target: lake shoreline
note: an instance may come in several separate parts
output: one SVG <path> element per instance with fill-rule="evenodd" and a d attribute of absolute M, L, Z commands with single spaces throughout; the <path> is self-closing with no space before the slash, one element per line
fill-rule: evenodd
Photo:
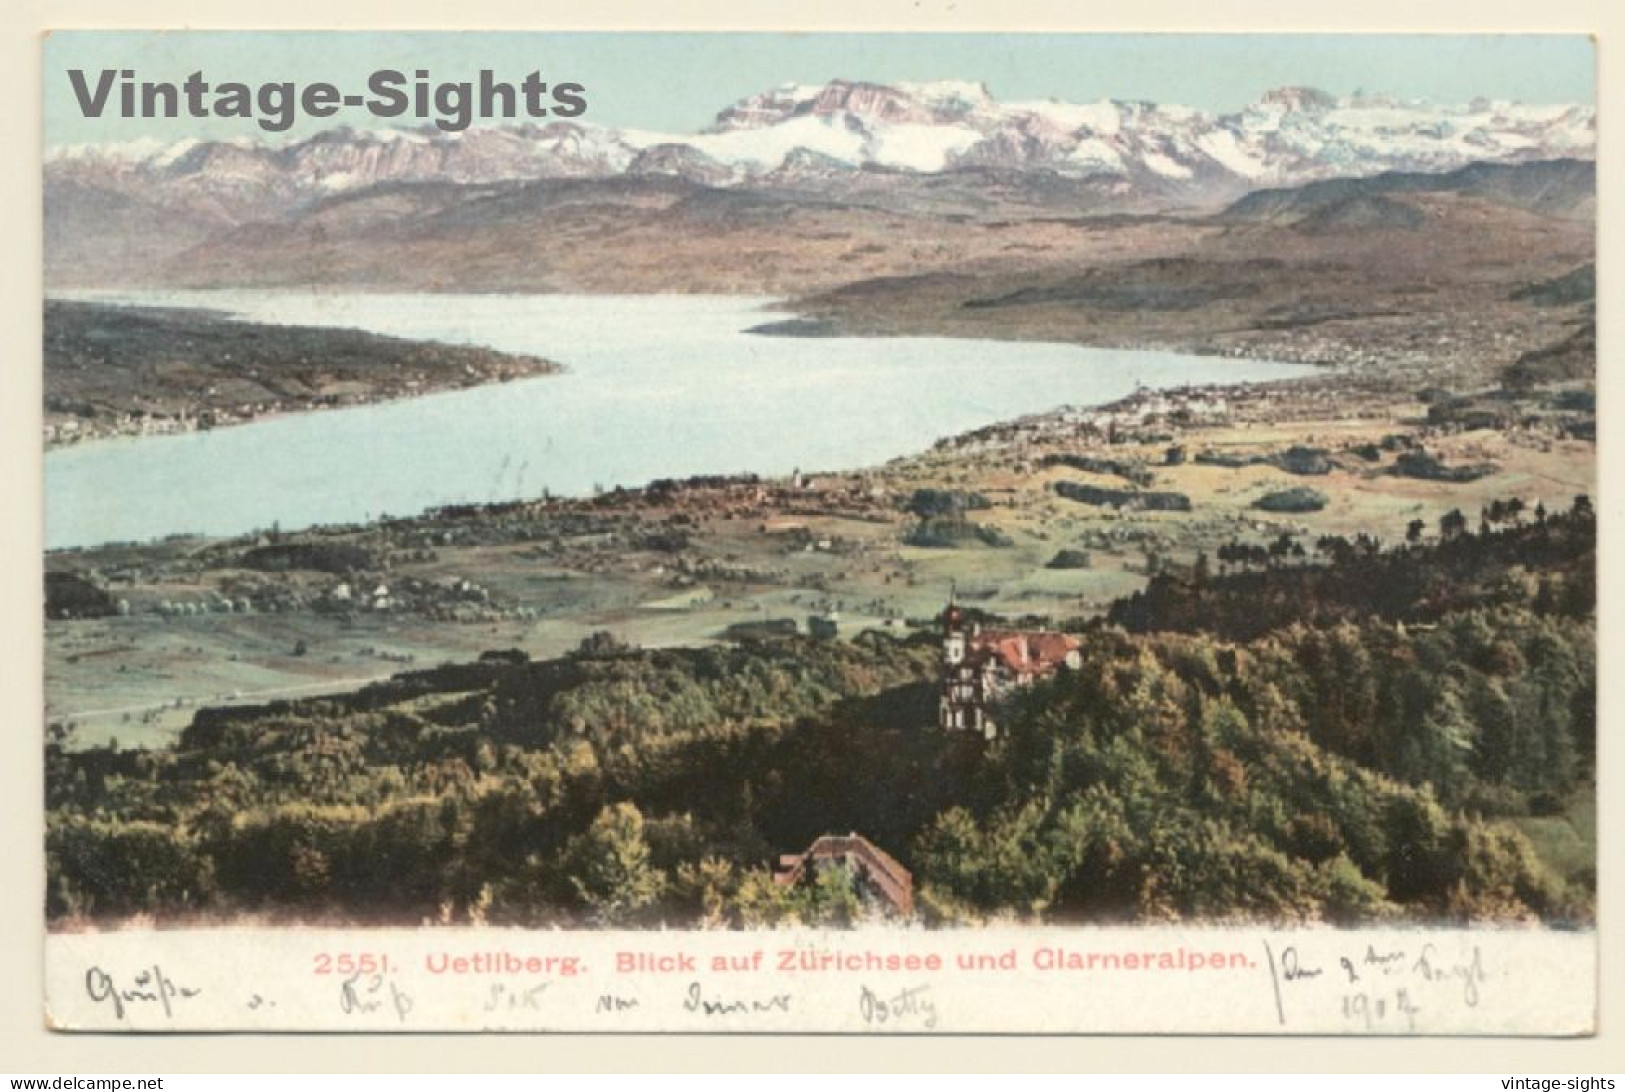
<path fill-rule="evenodd" d="M 115 447 L 113 435 L 56 447 L 47 452 L 48 541 L 53 549 L 150 540 L 181 532 L 216 537 L 272 526 L 351 525 L 384 515 L 547 495 L 582 497 L 666 478 L 754 472 L 770 479 L 803 467 L 872 466 L 927 449 L 942 439 L 1065 406 L 1100 406 L 1145 389 L 1246 384 L 1325 373 L 1307 365 L 1263 360 L 1199 358 L 1166 352 L 1098 351 L 1066 344 L 945 338 L 772 338 L 747 332 L 776 313 L 760 297 L 520 297 L 322 296 L 225 292 L 168 294 L 128 301 L 143 307 L 213 308 L 263 335 L 297 334 L 316 323 L 410 343 L 433 343 L 457 352 L 487 351 L 494 359 L 543 360 L 560 374 L 549 384 L 477 383 L 392 400 L 362 391 L 345 413 L 275 412 L 223 425 L 198 418 L 153 436 L 132 422 Z"/>
<path fill-rule="evenodd" d="M 260 408 L 228 405 L 200 406 L 173 416 L 127 413 L 115 419 L 87 424 L 87 418 L 45 410 L 43 449 L 47 452 L 113 440 L 171 436 L 243 426 L 290 415 L 359 408 L 557 373 L 566 369 L 551 360 L 538 360 L 538 367 L 516 369 L 463 382 L 450 378 L 402 391 L 350 392 L 329 400 L 311 398 L 301 403 Z M 764 309 L 789 316 L 747 327 L 740 333 L 763 338 L 880 340 L 937 336 L 956 341 L 992 340 L 1018 344 L 1063 345 L 1105 352 L 1168 353 L 1221 361 L 1267 359 L 1258 355 L 1217 348 L 1202 338 L 1111 339 L 1083 340 L 1044 337 L 1031 333 L 1000 331 L 979 339 L 951 333 L 938 335 L 905 329 L 868 328 L 843 316 L 796 312 L 794 300 L 752 295 L 736 297 L 742 300 L 769 300 Z M 1353 372 L 1354 363 L 1331 358 L 1320 350 L 1295 352 L 1287 347 L 1266 358 L 1277 363 L 1301 365 L 1329 373 Z M 58 289 L 60 296 L 47 295 L 47 301 L 98 301 L 108 293 L 143 294 L 147 289 Z M 713 293 L 624 293 L 626 299 L 669 298 L 731 298 Z M 569 297 L 573 293 L 484 292 L 467 294 L 494 298 Z M 197 313 L 230 322 L 231 311 L 201 307 Z M 344 294 L 385 298 L 399 293 L 361 289 Z M 408 344 L 456 350 L 470 348 L 425 341 Z M 108 303 L 133 310 L 156 310 L 141 304 Z M 277 289 L 264 291 L 301 297 L 312 294 Z M 276 324 L 242 323 L 262 329 L 277 329 Z M 496 354 L 524 361 L 519 354 Z M 466 293 L 441 293 L 449 298 Z"/>
<path fill-rule="evenodd" d="M 46 452 L 113 439 L 170 436 L 238 426 L 290 414 L 365 406 L 458 389 L 559 373 L 560 365 L 536 356 L 387 336 L 363 330 L 323 326 L 280 326 L 242 321 L 226 310 L 154 306 L 48 296 L 44 308 L 44 444 Z"/>
<path fill-rule="evenodd" d="M 1088 617 L 1142 588 L 1153 571 L 1190 566 L 1229 543 L 1373 534 L 1391 542 L 1413 520 L 1431 528 L 1451 509 L 1471 512 L 1513 494 L 1532 502 L 1529 481 L 1567 483 L 1546 502 L 1594 491 L 1594 445 L 1567 437 L 1562 419 L 1547 412 L 1535 434 L 1474 431 L 1428 420 L 1426 405 L 1346 378 L 1312 374 L 1302 379 L 1143 391 L 1098 405 L 1058 408 L 956 433 L 900 457 L 871 464 L 809 464 L 798 475 L 694 475 L 574 496 L 540 493 L 521 499 L 437 505 L 408 515 L 229 534 L 201 534 L 46 551 L 46 570 L 76 575 L 109 597 L 101 614 L 47 619 L 47 717 L 77 727 L 80 747 L 110 738 L 155 745 L 185 727 L 197 707 L 350 689 L 422 664 L 474 661 L 493 649 L 521 649 L 534 658 L 558 657 L 602 630 L 643 648 L 694 647 L 837 611 L 843 635 L 871 628 L 907 633 L 950 596 L 1003 617 Z M 966 528 L 990 532 L 920 544 L 919 498 L 963 497 Z M 1421 480 L 1399 473 L 1399 455 L 1416 446 L 1450 466 L 1484 463 L 1500 469 L 1472 482 Z M 1274 491 L 1308 481 L 1331 502 L 1312 512 L 1275 513 L 1258 503 Z M 1137 491 L 1188 497 L 1191 510 L 1162 511 L 1132 503 Z M 1114 498 L 1100 504 L 1070 488 L 1080 482 Z"/>
<path fill-rule="evenodd" d="M 563 369 L 552 369 L 529 374 L 504 375 L 466 384 L 446 384 L 398 394 L 353 395 L 328 403 L 268 408 L 255 412 L 206 411 L 200 415 L 161 419 L 125 417 L 105 427 L 76 428 L 65 434 L 53 430 L 53 422 L 47 417 L 44 428 L 46 453 L 162 437 L 173 437 L 230 429 L 293 417 L 406 402 L 439 394 L 485 386 L 498 386 L 552 375 Z"/>

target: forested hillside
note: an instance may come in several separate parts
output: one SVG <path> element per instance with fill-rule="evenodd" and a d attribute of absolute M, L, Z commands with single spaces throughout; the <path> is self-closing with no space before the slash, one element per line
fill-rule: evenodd
<path fill-rule="evenodd" d="M 928 922 L 1234 920 L 1589 921 L 1594 913 L 1594 850 L 1577 834 L 1595 791 L 1595 516 L 1583 497 L 1567 512 L 1486 516 L 1475 535 L 1463 519 L 1397 546 L 1328 540 L 1313 558 L 1230 556 L 1223 571 L 1163 576 L 1101 621 L 1083 624 L 1084 665 L 1021 693 L 999 716 L 1007 735 L 991 744 L 936 729 L 937 636 L 866 634 L 850 642 L 787 637 L 710 648 L 640 651 L 601 635 L 565 659 L 533 663 L 515 652 L 401 676 L 344 697 L 202 711 L 176 747 L 159 751 L 47 749 L 49 915 L 57 926 L 135 915 L 286 920 L 754 925 L 787 921 L 846 923 L 874 910 L 840 869 L 798 889 L 776 885 L 767 864 L 827 833 L 860 832 L 913 870 L 918 911 Z"/>

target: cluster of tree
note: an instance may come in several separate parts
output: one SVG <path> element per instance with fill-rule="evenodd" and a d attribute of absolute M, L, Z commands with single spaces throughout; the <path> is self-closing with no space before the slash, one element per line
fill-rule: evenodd
<path fill-rule="evenodd" d="M 1232 641 L 1249 641 L 1294 623 L 1320 627 L 1371 617 L 1408 623 L 1437 621 L 1445 612 L 1525 602 L 1534 612 L 1589 619 L 1595 611 L 1595 512 L 1588 498 L 1581 495 L 1568 511 L 1554 514 L 1537 505 L 1532 521 L 1523 519 L 1524 507 L 1507 502 L 1485 508 L 1477 535 L 1458 509 L 1441 516 L 1438 538 L 1425 538 L 1426 524 L 1411 522 L 1404 541 L 1388 548 L 1374 535 L 1321 536 L 1314 551 L 1330 564 L 1285 564 L 1308 554 L 1292 536 L 1284 534 L 1269 544 L 1234 542 L 1217 550 L 1221 570 L 1216 576 L 1204 556 L 1191 571 L 1155 575 L 1144 590 L 1112 603 L 1106 619 L 1133 632 L 1165 631 L 1204 632 Z"/>
<path fill-rule="evenodd" d="M 918 488 L 912 493 L 903 504 L 904 509 L 924 520 L 945 516 L 951 517 L 973 510 L 984 510 L 991 507 L 991 501 L 983 494 L 973 491 L 951 490 L 931 488 Z"/>
<path fill-rule="evenodd" d="M 1204 451 L 1197 454 L 1194 460 L 1198 464 L 1219 466 L 1233 469 L 1257 465 L 1272 466 L 1285 472 L 1301 476 L 1322 476 L 1330 473 L 1337 465 L 1324 449 L 1295 445 L 1277 452 L 1240 454 L 1220 451 Z"/>
<path fill-rule="evenodd" d="M 1399 454 L 1389 472 L 1397 476 L 1427 480 L 1457 483 L 1474 481 L 1494 473 L 1497 469 L 1494 464 L 1484 463 L 1456 466 L 1447 466 L 1435 456 L 1421 448 Z M 1499 427 L 1500 422 L 1496 422 L 1482 427 Z"/>
<path fill-rule="evenodd" d="M 1131 612 L 1089 629 L 1083 665 L 1011 697 L 996 742 L 933 728 L 941 661 L 934 634 L 903 641 L 873 632 L 848 643 L 788 638 L 719 648 L 640 651 L 601 637 L 567 658 L 533 663 L 512 655 L 403 675 L 343 697 L 201 713 L 174 748 L 146 751 L 47 749 L 49 912 L 53 918 L 252 913 L 309 920 L 748 925 L 849 922 L 875 910 L 858 876 L 830 866 L 799 887 L 778 883 L 768 863 L 831 832 L 860 831 L 914 872 L 917 911 L 929 921 L 1235 919 L 1588 921 L 1594 904 L 1594 873 L 1542 857 L 1522 825 L 1580 802 L 1593 774 L 1595 666 L 1593 606 L 1594 522 L 1587 505 L 1497 534 L 1327 552 L 1327 565 L 1158 581 Z M 1258 612 L 1276 624 L 1252 633 Z"/>
<path fill-rule="evenodd" d="M 1227 575 L 1232 567 L 1244 570 L 1251 568 L 1273 568 L 1291 560 L 1302 560 L 1307 557 L 1307 551 L 1294 535 L 1283 531 L 1270 543 L 1233 541 L 1221 545 L 1216 552 L 1222 575 Z M 1205 551 L 1199 555 L 1193 569 L 1193 580 L 1205 587 L 1211 576 L 1211 570 Z M 1166 572 L 1165 577 L 1171 578 L 1174 574 Z"/>
<path fill-rule="evenodd" d="M 961 514 L 923 518 L 905 533 L 904 541 L 907 545 L 926 548 L 954 548 L 979 545 L 1000 548 L 1011 547 L 1013 543 L 1009 536 L 995 528 L 973 522 Z"/>
<path fill-rule="evenodd" d="M 46 618 L 58 619 L 106 617 L 118 613 L 117 601 L 108 593 L 84 577 L 71 572 L 47 571 L 44 578 Z"/>
<path fill-rule="evenodd" d="M 1191 503 L 1188 495 L 1170 491 L 1134 490 L 1104 488 L 1076 482 L 1062 481 L 1054 483 L 1053 488 L 1058 495 L 1077 502 L 1097 506 L 1106 506 L 1163 511 L 1191 511 Z"/>
<path fill-rule="evenodd" d="M 353 543 L 338 541 L 307 541 L 303 542 L 276 542 L 250 549 L 232 562 L 237 566 L 267 572 L 284 572 L 292 570 L 310 570 L 338 574 L 345 574 L 377 569 L 377 560 L 369 550 Z"/>
<path fill-rule="evenodd" d="M 1057 552 L 1046 565 L 1046 568 L 1059 570 L 1078 569 L 1089 569 L 1092 565 L 1092 555 L 1087 551 L 1074 548 L 1063 548 Z"/>
<path fill-rule="evenodd" d="M 1040 465 L 1047 466 L 1063 466 L 1098 474 L 1120 477 L 1143 488 L 1153 485 L 1155 474 L 1140 462 L 1069 453 L 1058 453 L 1045 456 Z"/>
<path fill-rule="evenodd" d="M 1262 496 L 1253 503 L 1253 507 L 1265 511 L 1291 513 L 1318 511 L 1326 507 L 1329 498 L 1319 491 L 1303 487 L 1296 487 L 1288 489 L 1273 491 Z"/>

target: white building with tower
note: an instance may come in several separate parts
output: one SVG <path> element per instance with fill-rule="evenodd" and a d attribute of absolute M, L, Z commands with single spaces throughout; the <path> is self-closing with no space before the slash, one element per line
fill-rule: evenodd
<path fill-rule="evenodd" d="M 1082 666 L 1081 641 L 1072 635 L 1050 631 L 983 630 L 978 623 L 967 623 L 961 610 L 951 601 L 943 616 L 943 684 L 939 707 L 939 726 L 946 731 L 972 731 L 991 741 L 999 733 L 992 709 L 1009 691 L 1048 677 L 1065 668 L 1076 670 Z"/>

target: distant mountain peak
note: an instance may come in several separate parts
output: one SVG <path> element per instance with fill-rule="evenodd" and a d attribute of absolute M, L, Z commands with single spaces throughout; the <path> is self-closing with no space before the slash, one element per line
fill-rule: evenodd
<path fill-rule="evenodd" d="M 734 102 L 704 131 L 682 134 L 611 128 L 586 121 L 482 127 L 451 135 L 432 128 L 360 130 L 342 126 L 280 144 L 241 139 L 52 148 L 46 158 L 46 182 L 91 187 L 161 206 L 192 203 L 211 217 L 262 219 L 331 194 L 402 182 L 488 183 L 563 178 L 675 175 L 713 187 L 746 188 L 784 183 L 841 187 L 863 171 L 882 177 L 976 171 L 1089 184 L 1129 200 L 1138 193 L 1148 207 L 1218 205 L 1250 190 L 1395 171 L 1445 172 L 1476 163 L 1518 163 L 1595 156 L 1595 109 L 1573 104 L 1533 106 L 1480 99 L 1464 105 L 1440 105 L 1361 93 L 1338 97 L 1308 86 L 1279 86 L 1235 113 L 1214 113 L 1176 104 L 1105 99 L 1083 105 L 1059 101 L 999 102 L 981 81 L 951 80 L 888 83 L 842 78 L 818 84 L 788 83 Z"/>
<path fill-rule="evenodd" d="M 985 81 L 949 80 L 902 82 L 895 85 L 898 89 L 917 101 L 939 108 L 992 108 L 997 105 Z"/>
<path fill-rule="evenodd" d="M 1299 85 L 1273 88 L 1258 99 L 1261 104 L 1278 105 L 1294 111 L 1322 111 L 1332 109 L 1338 105 L 1338 100 L 1333 96 L 1315 87 Z"/>

